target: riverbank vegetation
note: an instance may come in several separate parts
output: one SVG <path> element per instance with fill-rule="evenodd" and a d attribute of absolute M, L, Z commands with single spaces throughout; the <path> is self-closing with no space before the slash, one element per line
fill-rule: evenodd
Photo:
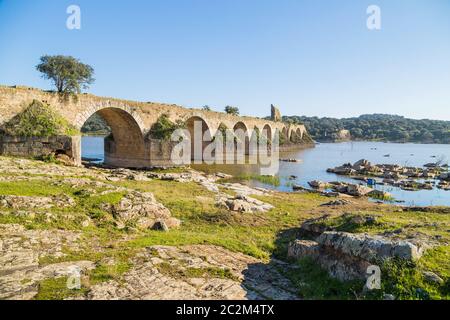
<path fill-rule="evenodd" d="M 355 118 L 345 118 L 341 119 L 298 116 L 283 117 L 283 121 L 295 123 L 303 123 L 314 140 L 321 142 L 333 141 L 339 138 L 339 132 L 342 130 L 349 130 L 353 140 L 358 140 L 396 142 L 431 143 L 435 143 L 450 144 L 450 121 L 445 121 L 422 119 L 424 120 L 409 119 L 401 116 L 381 114 L 372 114 L 370 115 L 365 115 Z"/>

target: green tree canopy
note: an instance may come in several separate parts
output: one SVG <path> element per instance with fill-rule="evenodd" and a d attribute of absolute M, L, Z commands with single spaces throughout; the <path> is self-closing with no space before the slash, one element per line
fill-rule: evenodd
<path fill-rule="evenodd" d="M 229 114 L 233 115 L 238 116 L 239 114 L 240 113 L 238 108 L 236 107 L 231 106 L 227 106 L 225 107 L 225 111 L 228 115 Z"/>
<path fill-rule="evenodd" d="M 350 130 L 352 138 L 356 140 L 369 140 L 399 142 L 413 142 L 450 144 L 450 121 L 433 120 L 425 119 L 420 120 L 416 119 L 410 119 L 395 115 L 379 114 L 372 114 L 370 115 L 365 115 L 355 118 L 345 118 L 341 119 L 293 116 L 289 117 L 284 117 L 284 121 L 294 121 L 294 123 L 304 123 L 308 131 L 313 138 L 318 141 L 328 141 L 334 139 L 340 130 L 345 129 Z"/>
<path fill-rule="evenodd" d="M 52 81 L 57 89 L 58 93 L 73 94 L 81 93 L 81 89 L 87 89 L 89 84 L 92 84 L 95 80 L 93 77 L 94 71 L 92 67 L 86 64 L 81 63 L 81 62 L 73 57 L 60 55 L 54 56 L 45 55 L 40 58 L 40 63 L 35 68 L 44 75 L 41 76 Z"/>

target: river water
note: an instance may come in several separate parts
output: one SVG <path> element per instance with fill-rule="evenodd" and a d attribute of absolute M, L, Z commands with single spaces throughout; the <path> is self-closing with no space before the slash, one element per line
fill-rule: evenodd
<path fill-rule="evenodd" d="M 428 144 L 405 144 L 374 142 L 345 142 L 343 143 L 328 143 L 318 144 L 315 148 L 299 150 L 281 154 L 281 158 L 289 158 L 301 160 L 296 163 L 281 162 L 279 172 L 280 184 L 276 186 L 263 184 L 256 181 L 250 183 L 255 186 L 260 186 L 285 191 L 292 191 L 292 185 L 297 184 L 308 188 L 308 181 L 316 180 L 329 181 L 339 181 L 356 182 L 351 179 L 326 172 L 327 168 L 335 167 L 349 162 L 353 163 L 361 159 L 366 159 L 375 164 L 398 164 L 404 166 L 413 166 L 420 167 L 427 163 L 443 160 L 444 164 L 450 162 L 450 145 Z M 422 206 L 437 205 L 450 206 L 450 191 L 436 189 L 432 190 L 407 191 L 391 186 L 376 186 L 376 188 L 391 193 L 396 200 L 404 201 L 404 205 L 413 205 Z M 192 167 L 208 172 L 223 172 L 234 175 L 243 175 L 258 174 L 260 169 L 255 166 L 243 165 L 218 165 L 214 166 L 198 165 Z M 93 158 L 103 159 L 103 137 L 83 137 L 82 144 L 82 157 Z M 291 179 L 290 176 L 296 176 L 296 179 Z"/>

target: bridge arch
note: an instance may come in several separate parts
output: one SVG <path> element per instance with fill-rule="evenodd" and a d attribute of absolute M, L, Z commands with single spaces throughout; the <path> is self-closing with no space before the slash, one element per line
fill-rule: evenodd
<path fill-rule="evenodd" d="M 112 107 L 96 107 L 80 115 L 77 120 L 77 126 L 81 129 L 88 119 L 95 114 L 99 115 L 107 124 L 111 129 L 111 134 L 104 139 L 104 162 L 109 165 L 124 167 L 139 167 L 146 157 L 146 151 L 143 133 L 144 129 L 142 121 L 138 115 L 128 108 Z"/>
<path fill-rule="evenodd" d="M 186 129 L 188 130 L 190 136 L 191 152 L 191 160 L 203 161 L 203 153 L 206 147 L 211 143 L 212 137 L 212 133 L 211 128 L 208 124 L 204 118 L 198 115 L 191 115 L 185 122 Z M 196 129 L 202 130 L 199 133 Z M 201 135 L 201 137 L 198 136 Z"/>
<path fill-rule="evenodd" d="M 116 105 L 109 103 L 105 104 L 94 105 L 88 108 L 77 116 L 75 121 L 75 125 L 77 129 L 81 129 L 86 122 L 91 116 L 100 111 L 106 109 L 110 109 L 121 110 L 128 114 L 135 122 L 139 128 L 143 136 L 146 131 L 146 127 L 143 121 L 138 112 L 136 112 L 132 107 L 120 105 Z"/>
<path fill-rule="evenodd" d="M 267 140 L 271 142 L 273 138 L 273 135 L 272 128 L 269 124 L 265 124 L 262 130 L 262 134 Z"/>
<path fill-rule="evenodd" d="M 243 146 L 245 154 L 248 155 L 249 153 L 249 146 L 250 134 L 249 130 L 247 126 L 244 122 L 240 121 L 234 125 L 233 130 L 234 133 L 236 138 L 236 149 L 239 145 L 239 143 L 243 143 Z"/>

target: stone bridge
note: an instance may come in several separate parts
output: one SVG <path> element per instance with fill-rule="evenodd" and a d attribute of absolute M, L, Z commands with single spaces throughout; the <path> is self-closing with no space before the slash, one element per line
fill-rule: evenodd
<path fill-rule="evenodd" d="M 105 162 L 110 165 L 122 167 L 148 167 L 162 165 L 169 165 L 170 150 L 164 147 L 162 141 L 151 139 L 149 133 L 152 127 L 162 115 L 167 115 L 172 122 L 182 121 L 191 132 L 194 122 L 199 120 L 202 124 L 202 130 L 214 136 L 219 128 L 227 128 L 231 130 L 242 129 L 249 138 L 254 131 L 267 132 L 267 138 L 271 140 L 278 131 L 284 143 L 281 148 L 289 148 L 310 146 L 312 141 L 303 125 L 289 125 L 280 121 L 272 121 L 259 118 L 238 116 L 217 112 L 194 109 L 189 109 L 174 105 L 150 102 L 146 103 L 99 97 L 88 94 L 82 94 L 76 99 L 65 100 L 55 93 L 42 91 L 37 89 L 24 87 L 1 87 L 0 88 L 0 127 L 19 113 L 35 99 L 47 103 L 71 124 L 80 130 L 88 119 L 94 114 L 98 114 L 105 120 L 112 130 L 112 137 L 105 140 Z M 34 143 L 20 137 L 10 137 L 1 142 L 0 154 L 15 155 L 37 154 L 39 151 L 30 152 L 30 148 L 38 148 L 43 144 L 50 143 L 33 138 Z M 72 140 L 71 151 L 67 152 L 78 164 L 81 160 L 81 153 L 80 138 L 76 137 Z M 8 145 L 12 141 L 20 144 L 15 148 Z"/>

